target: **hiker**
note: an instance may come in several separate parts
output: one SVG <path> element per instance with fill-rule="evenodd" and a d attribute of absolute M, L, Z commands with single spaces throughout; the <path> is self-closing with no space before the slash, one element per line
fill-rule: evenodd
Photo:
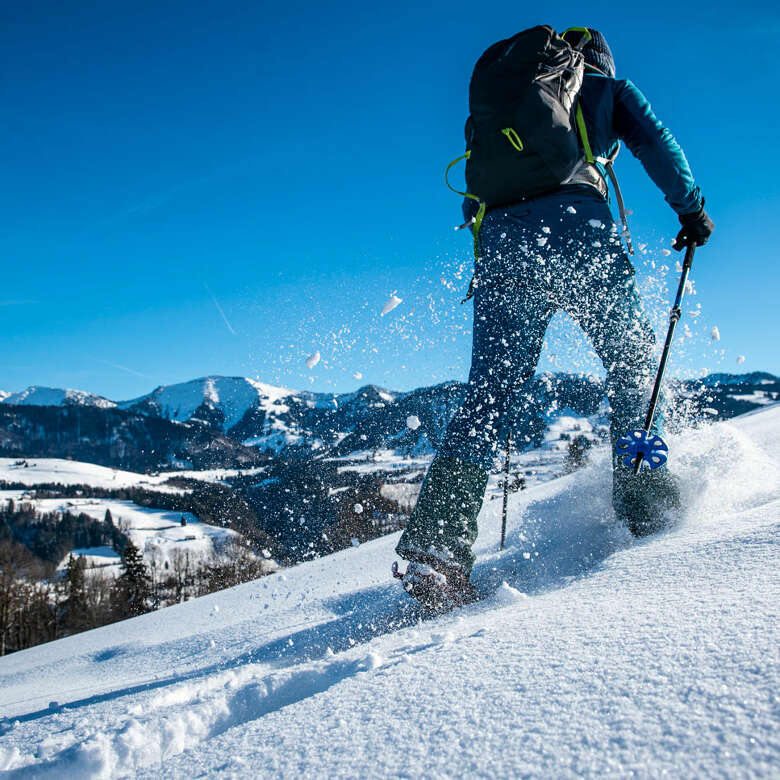
<path fill-rule="evenodd" d="M 679 217 L 681 227 L 673 248 L 705 244 L 714 227 L 680 145 L 654 115 L 646 98 L 630 81 L 616 79 L 614 58 L 604 36 L 595 29 L 573 28 L 560 38 L 550 28 L 538 27 L 490 47 L 476 65 L 470 91 L 471 115 L 466 126 L 467 146 L 465 214 L 475 236 L 474 305 L 472 361 L 464 402 L 451 421 L 395 552 L 409 562 L 402 577 L 404 590 L 431 608 L 447 609 L 473 599 L 470 577 L 478 516 L 504 421 L 517 415 L 524 384 L 534 375 L 548 324 L 557 310 L 566 311 L 584 331 L 606 369 L 606 393 L 612 409 L 611 443 L 627 431 L 642 427 L 643 410 L 656 370 L 654 333 L 641 305 L 634 271 L 609 208 L 607 178 L 616 183 L 611 167 L 621 140 L 638 159 Z M 498 155 L 512 155 L 491 168 L 484 161 L 489 142 L 480 131 L 478 112 L 486 113 L 485 100 L 500 94 L 487 65 L 540 37 L 554 58 L 568 57 L 579 69 L 581 81 L 576 82 L 576 68 L 566 67 L 573 116 L 576 164 L 564 179 L 537 164 L 526 188 L 532 195 L 513 197 L 515 180 L 526 175 L 524 168 L 512 174 L 511 164 L 529 165 L 533 129 L 506 127 L 493 134 Z M 613 502 L 616 515 L 637 537 L 658 530 L 665 513 L 679 505 L 679 488 L 665 467 L 634 475 L 630 469 L 616 469 L 613 457 Z M 520 442 L 529 431 L 515 430 Z M 483 162 L 475 159 L 479 142 Z"/>

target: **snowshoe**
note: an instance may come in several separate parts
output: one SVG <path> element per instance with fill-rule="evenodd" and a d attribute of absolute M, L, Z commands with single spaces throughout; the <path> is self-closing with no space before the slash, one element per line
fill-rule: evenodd
<path fill-rule="evenodd" d="M 402 581 L 402 586 L 407 593 L 427 608 L 438 613 L 444 613 L 477 600 L 476 592 L 469 580 L 469 576 L 458 567 L 414 561 L 409 561 L 405 573 L 400 573 L 397 562 L 392 565 L 393 576 Z"/>
<path fill-rule="evenodd" d="M 646 536 L 663 530 L 669 527 L 674 512 L 680 508 L 681 501 L 679 486 L 674 476 L 664 468 L 652 471 L 648 470 L 635 474 L 627 469 L 616 469 L 613 473 L 613 501 L 617 517 L 621 518 L 635 537 Z"/>

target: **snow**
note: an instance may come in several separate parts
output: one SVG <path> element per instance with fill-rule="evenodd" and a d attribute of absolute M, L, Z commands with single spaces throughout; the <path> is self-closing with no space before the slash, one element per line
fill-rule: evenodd
<path fill-rule="evenodd" d="M 719 328 L 716 326 L 712 328 L 710 336 L 712 341 L 720 341 L 720 337 L 721 339 Z"/>
<path fill-rule="evenodd" d="M 236 477 L 263 473 L 266 467 L 256 467 L 244 469 L 229 469 L 181 470 L 156 473 L 152 475 L 132 472 L 72 460 L 49 458 L 0 458 L 0 481 L 19 483 L 32 487 L 39 484 L 84 485 L 109 489 L 118 489 L 135 486 L 158 492 L 183 493 L 187 490 L 164 484 L 168 479 L 175 478 L 191 479 L 212 483 L 224 482 Z M 21 462 L 28 465 L 16 465 Z"/>
<path fill-rule="evenodd" d="M 221 411 L 224 416 L 223 430 L 227 431 L 239 422 L 249 409 L 259 406 L 267 410 L 280 400 L 294 391 L 281 387 L 277 387 L 244 377 L 209 376 L 177 384 L 159 387 L 148 395 L 118 404 L 122 408 L 127 409 L 144 402 L 151 402 L 157 405 L 162 416 L 168 419 L 182 421 L 189 420 L 198 408 L 206 404 Z"/>
<path fill-rule="evenodd" d="M 390 449 L 379 449 L 375 451 L 371 450 L 356 451 L 347 456 L 335 457 L 324 459 L 328 462 L 343 463 L 337 469 L 338 473 L 351 472 L 362 474 L 371 474 L 377 471 L 402 471 L 416 468 L 425 469 L 429 466 L 433 456 L 429 454 L 418 457 L 399 457 L 397 453 Z"/>
<path fill-rule="evenodd" d="M 773 396 L 778 394 L 770 394 L 764 391 L 759 391 L 757 390 L 748 394 L 730 394 L 732 399 L 749 402 L 753 404 L 764 405 L 774 404 L 776 400 Z"/>
<path fill-rule="evenodd" d="M 407 428 L 413 431 L 418 429 L 421 425 L 421 421 L 417 415 L 409 415 L 406 420 L 406 424 Z"/>
<path fill-rule="evenodd" d="M 383 305 L 380 316 L 384 316 L 394 310 L 403 300 L 394 293 L 392 293 L 384 305 Z"/>
<path fill-rule="evenodd" d="M 160 492 L 183 492 L 183 490 L 160 484 L 170 475 L 152 476 L 86 463 L 64 459 L 48 458 L 32 458 L 28 459 L 8 458 L 0 458 L 0 481 L 18 483 L 28 486 L 51 483 L 66 485 L 86 485 L 109 489 L 117 489 L 135 486 L 143 487 Z"/>
<path fill-rule="evenodd" d="M 319 351 L 316 351 L 306 359 L 306 367 L 310 370 L 314 368 L 321 360 L 321 356 Z"/>
<path fill-rule="evenodd" d="M 12 777 L 455 777 L 775 777 L 780 759 L 780 565 L 780 404 L 670 439 L 670 463 L 683 482 L 686 508 L 671 531 L 637 541 L 612 519 L 607 456 L 602 454 L 587 468 L 510 496 L 508 548 L 499 553 L 500 502 L 486 502 L 481 514 L 474 582 L 484 600 L 452 614 L 429 620 L 388 575 L 397 535 L 382 538 L 250 583 L 127 621 L 0 658 L 0 766 Z"/>
<path fill-rule="evenodd" d="M 87 572 L 106 572 L 113 576 L 118 576 L 120 572 L 121 557 L 112 547 L 104 546 L 99 547 L 81 548 L 76 548 L 63 558 L 57 567 L 57 571 L 64 571 L 68 564 L 71 555 L 75 558 L 83 558 Z"/>
<path fill-rule="evenodd" d="M 745 358 L 746 359 L 744 355 L 739 355 L 736 360 L 736 362 L 739 366 L 740 365 L 745 362 Z"/>
<path fill-rule="evenodd" d="M 160 472 L 158 476 L 162 481 L 171 478 L 178 478 L 193 479 L 214 484 L 219 483 L 229 484 L 230 480 L 237 477 L 255 475 L 263 473 L 266 467 L 254 467 L 243 469 L 230 469 L 226 468 L 218 469 L 190 470 L 182 470 L 166 472 Z"/>
<path fill-rule="evenodd" d="M 32 386 L 18 393 L 0 393 L 0 403 L 14 405 L 62 406 L 67 405 L 93 406 L 101 408 L 114 408 L 117 404 L 103 397 L 80 390 L 52 388 Z"/>
<path fill-rule="evenodd" d="M 408 513 L 413 509 L 421 488 L 421 483 L 414 484 L 414 483 L 401 482 L 397 483 L 383 483 L 380 489 L 380 494 L 384 497 L 389 499 L 397 503 L 401 510 Z"/>
<path fill-rule="evenodd" d="M 219 553 L 230 539 L 240 537 L 237 533 L 229 529 L 201 523 L 193 513 L 162 510 L 138 506 L 131 501 L 85 497 L 81 498 L 27 499 L 23 503 L 32 505 L 38 513 L 58 513 L 84 514 L 100 522 L 105 518 L 106 510 L 110 511 L 114 524 L 124 532 L 143 553 L 148 563 L 154 561 L 161 566 L 174 563 L 173 558 L 186 552 L 195 560 L 209 560 Z M 100 552 L 84 553 L 90 557 L 104 555 Z M 186 525 L 181 525 L 181 517 L 186 518 Z M 74 555 L 81 554 L 75 550 Z"/>

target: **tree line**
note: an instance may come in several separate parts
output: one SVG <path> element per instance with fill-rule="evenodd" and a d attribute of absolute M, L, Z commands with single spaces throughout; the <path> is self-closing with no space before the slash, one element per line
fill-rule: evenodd
<path fill-rule="evenodd" d="M 214 558 L 205 561 L 186 550 L 175 550 L 165 558 L 159 551 L 152 551 L 146 561 L 141 550 L 114 523 L 109 510 L 102 522 L 80 515 L 35 512 L 29 504 L 16 507 L 10 502 L 0 513 L 0 656 L 16 651 L 138 615 L 255 579 L 276 570 L 275 563 L 255 555 L 247 541 L 236 539 L 229 541 Z M 71 554 L 63 570 L 57 571 L 57 550 L 108 545 L 114 548 L 120 555 L 118 575 L 109 573 L 109 567 L 89 567 L 85 558 Z M 20 529 L 27 533 L 23 539 L 18 538 Z"/>

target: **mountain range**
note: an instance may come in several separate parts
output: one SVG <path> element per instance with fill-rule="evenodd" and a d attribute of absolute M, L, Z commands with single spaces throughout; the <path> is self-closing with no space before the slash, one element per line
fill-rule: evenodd
<path fill-rule="evenodd" d="M 143 470 L 174 467 L 243 467 L 260 464 L 272 458 L 342 457 L 386 448 L 404 456 L 431 454 L 437 448 L 448 422 L 463 398 L 464 384 L 455 381 L 399 393 L 368 384 L 351 393 L 322 393 L 285 389 L 243 377 L 210 376 L 177 384 L 160 386 L 138 398 L 119 402 L 84 391 L 33 386 L 16 393 L 0 392 L 0 454 L 73 458 L 110 466 Z M 675 383 L 670 388 L 684 419 L 725 419 L 780 400 L 780 378 L 762 371 L 745 374 L 716 374 Z M 603 382 L 585 375 L 544 373 L 533 378 L 526 389 L 532 402 L 529 446 L 539 443 L 550 421 L 566 411 L 587 418 L 603 409 Z"/>

